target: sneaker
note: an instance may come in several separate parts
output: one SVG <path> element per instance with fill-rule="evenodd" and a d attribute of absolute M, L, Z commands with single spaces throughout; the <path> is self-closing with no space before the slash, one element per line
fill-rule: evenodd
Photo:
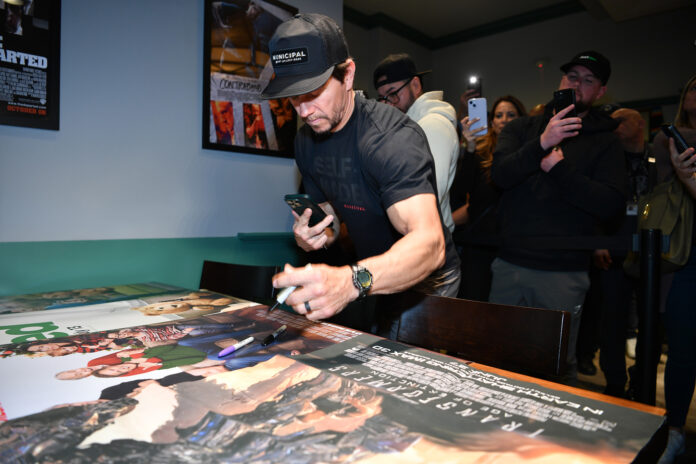
<path fill-rule="evenodd" d="M 666 448 L 659 460 L 657 464 L 671 464 L 675 462 L 676 457 L 685 453 L 685 438 L 684 433 L 676 429 L 670 428 Z"/>
<path fill-rule="evenodd" d="M 636 336 L 631 338 L 627 338 L 626 341 L 626 355 L 631 359 L 635 359 L 636 357 L 636 344 L 637 340 Z"/>

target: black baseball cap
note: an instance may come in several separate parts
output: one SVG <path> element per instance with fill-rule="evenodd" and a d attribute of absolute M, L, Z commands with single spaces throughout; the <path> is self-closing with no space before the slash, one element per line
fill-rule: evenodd
<path fill-rule="evenodd" d="M 403 80 L 409 79 L 415 76 L 421 76 L 431 72 L 430 70 L 418 72 L 414 62 L 408 54 L 403 53 L 399 54 L 390 54 L 378 64 L 373 74 L 373 82 L 376 89 L 382 85 Z"/>
<path fill-rule="evenodd" d="M 312 13 L 300 13 L 279 25 L 269 43 L 270 56 L 275 76 L 261 93 L 262 98 L 268 99 L 295 96 L 311 92 L 324 85 L 331 75 L 336 65 L 345 62 L 349 57 L 348 47 L 343 32 L 334 20 L 324 15 Z"/>
<path fill-rule="evenodd" d="M 578 54 L 569 62 L 559 68 L 566 74 L 573 65 L 580 65 L 586 67 L 601 81 L 603 85 L 606 85 L 611 73 L 611 67 L 608 59 L 596 51 L 585 51 Z"/>

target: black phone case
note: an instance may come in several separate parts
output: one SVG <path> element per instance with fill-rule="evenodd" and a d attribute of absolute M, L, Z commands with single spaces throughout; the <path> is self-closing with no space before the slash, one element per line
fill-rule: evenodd
<path fill-rule="evenodd" d="M 285 196 L 285 201 L 298 215 L 302 215 L 307 208 L 312 209 L 312 214 L 309 221 L 309 226 L 312 227 L 321 221 L 326 217 L 326 214 L 317 203 L 313 201 L 309 195 L 305 194 L 290 194 Z"/>
<path fill-rule="evenodd" d="M 689 148 L 688 144 L 682 135 L 677 129 L 674 125 L 663 125 L 661 127 L 666 136 L 674 139 L 676 148 L 680 154 Z"/>
<path fill-rule="evenodd" d="M 576 103 L 575 96 L 575 91 L 572 89 L 564 89 L 555 91 L 553 95 L 554 101 L 554 107 L 556 114 L 570 105 Z M 566 114 L 564 118 L 571 117 L 576 117 L 577 115 L 575 108 Z"/>

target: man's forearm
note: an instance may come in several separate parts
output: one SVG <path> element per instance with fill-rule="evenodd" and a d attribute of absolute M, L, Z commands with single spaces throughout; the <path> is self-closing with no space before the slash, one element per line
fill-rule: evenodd
<path fill-rule="evenodd" d="M 373 275 L 373 286 L 369 294 L 386 294 L 398 292 L 409 288 L 424 280 L 434 271 L 443 265 L 445 261 L 445 243 L 441 231 L 439 237 L 431 232 L 425 231 L 415 231 L 407 234 L 399 240 L 386 252 L 380 255 L 360 260 L 359 263 L 368 269 Z"/>
<path fill-rule="evenodd" d="M 536 137 L 519 146 L 515 143 L 509 143 L 504 140 L 499 140 L 494 157 L 491 171 L 492 179 L 496 185 L 503 189 L 510 189 L 522 182 L 531 175 L 540 171 L 540 161 L 547 153 L 543 150 L 539 144 L 539 138 Z"/>

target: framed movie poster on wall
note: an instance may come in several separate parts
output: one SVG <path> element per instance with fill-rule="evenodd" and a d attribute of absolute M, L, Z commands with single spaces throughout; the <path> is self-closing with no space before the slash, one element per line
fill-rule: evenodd
<path fill-rule="evenodd" d="M 243 152 L 282 157 L 293 157 L 293 145 L 297 124 L 297 116 L 288 99 L 262 100 L 260 94 L 274 74 L 269 57 L 268 43 L 279 24 L 297 13 L 296 8 L 274 0 L 205 0 L 205 12 L 203 117 L 203 148 Z"/>
<path fill-rule="evenodd" d="M 60 30 L 61 0 L 0 0 L 0 124 L 55 130 L 59 130 Z"/>

